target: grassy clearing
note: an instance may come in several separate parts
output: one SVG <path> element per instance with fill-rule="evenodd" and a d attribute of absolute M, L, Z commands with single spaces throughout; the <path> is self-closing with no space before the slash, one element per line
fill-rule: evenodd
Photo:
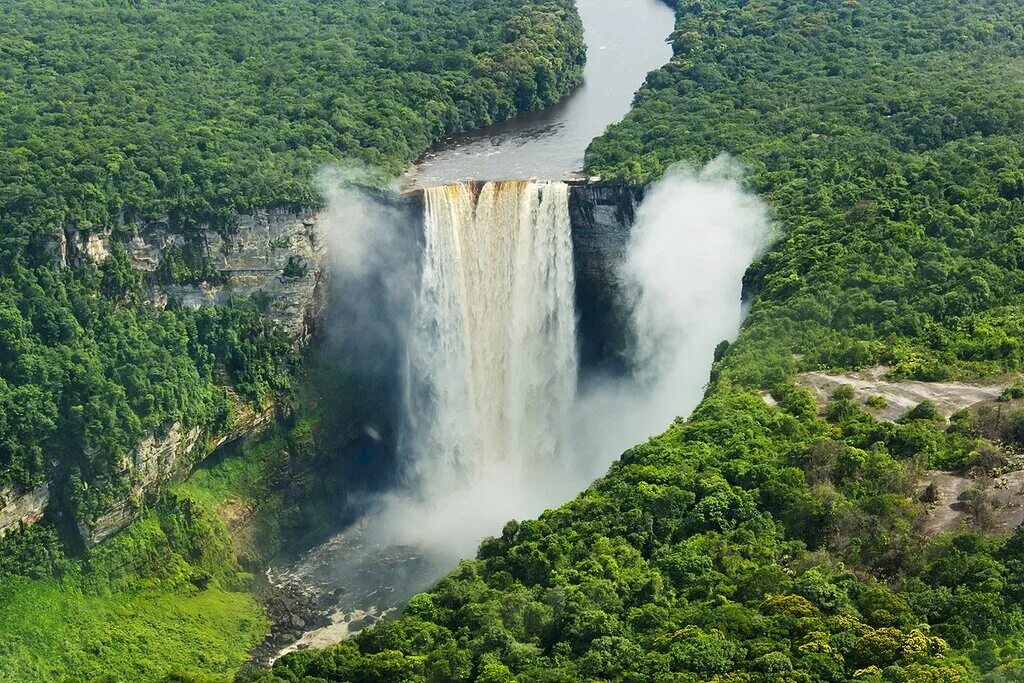
<path fill-rule="evenodd" d="M 198 680 L 229 680 L 268 628 L 260 606 L 246 590 L 250 577 L 241 570 L 233 554 L 222 523 L 188 498 L 165 494 L 136 522 L 106 543 L 77 559 L 57 558 L 48 567 L 34 566 L 22 575 L 12 572 L 0 577 L 0 682 L 99 681 L 142 683 L 162 680 L 172 673 Z"/>
<path fill-rule="evenodd" d="M 72 580 L 35 580 L 18 577 L 0 585 L 0 681 L 157 681 L 174 672 L 226 681 L 245 660 L 246 653 L 262 639 L 267 625 L 259 607 L 248 594 L 212 587 L 203 590 L 169 589 L 158 586 L 101 594 L 86 593 Z"/>

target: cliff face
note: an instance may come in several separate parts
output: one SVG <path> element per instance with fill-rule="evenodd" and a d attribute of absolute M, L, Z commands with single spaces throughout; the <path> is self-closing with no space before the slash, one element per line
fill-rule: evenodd
<path fill-rule="evenodd" d="M 221 276 L 218 284 L 159 284 L 157 277 L 149 277 L 148 302 L 162 308 L 173 298 L 185 306 L 198 308 L 226 301 L 230 296 L 260 293 L 268 298 L 270 316 L 286 330 L 298 347 L 307 343 L 324 314 L 326 249 L 323 214 L 315 209 L 272 209 L 240 217 L 236 228 L 223 232 L 206 228 L 185 238 L 164 221 L 134 226 L 124 245 L 135 268 L 154 276 L 169 248 L 197 248 Z M 642 190 L 623 184 L 571 181 L 569 196 L 582 367 L 613 372 L 625 370 L 625 351 L 629 344 L 628 311 L 622 310 L 619 268 L 623 260 Z M 259 413 L 237 403 L 236 421 L 227 434 L 205 435 L 199 428 L 173 424 L 148 437 L 123 461 L 122 470 L 130 492 L 95 520 L 77 525 L 87 545 L 97 544 L 136 518 L 141 499 L 174 477 L 186 475 L 196 463 L 222 444 L 260 432 L 273 421 L 273 409 Z M 112 250 L 112 236 L 103 234 L 85 235 L 69 228 L 55 246 L 55 258 L 61 266 L 76 267 L 88 261 L 102 262 Z M 42 516 L 50 496 L 46 485 L 31 491 L 0 491 L 0 534 L 20 523 L 32 524 Z M 414 215 L 422 215 L 422 195 L 417 192 L 401 198 L 400 204 Z"/>
<path fill-rule="evenodd" d="M 124 227 L 118 232 L 134 267 L 149 276 L 146 298 L 151 305 L 164 308 L 173 298 L 186 307 L 197 308 L 225 302 L 231 297 L 259 294 L 268 298 L 268 313 L 300 348 L 308 343 L 324 313 L 325 241 L 322 237 L 322 215 L 318 209 L 269 209 L 238 217 L 237 225 L 228 231 L 203 229 L 185 236 L 164 221 L 129 226 L 130 239 L 123 241 Z M 85 544 L 90 547 L 108 538 L 136 518 L 142 498 L 175 477 L 186 475 L 196 463 L 224 444 L 263 432 L 274 420 L 274 407 L 259 412 L 241 401 L 235 401 L 235 418 L 229 431 L 209 436 L 199 427 L 173 423 L 148 436 L 122 461 L 121 471 L 130 491 L 94 520 L 75 520 Z M 109 256 L 114 238 L 108 233 L 85 233 L 67 227 L 52 245 L 54 261 L 61 267 L 79 267 L 87 262 L 101 263 Z M 32 525 L 44 516 L 51 497 L 48 484 L 30 490 L 0 489 L 0 536 L 21 524 Z M 165 256 L 172 248 L 197 250 L 219 275 L 217 284 L 161 284 L 155 274 Z"/>
<path fill-rule="evenodd" d="M 625 258 L 637 207 L 643 196 L 642 188 L 617 183 L 579 182 L 570 184 L 569 208 L 573 242 L 580 357 L 582 368 L 617 373 L 626 370 L 626 353 L 630 342 L 629 313 L 623 302 L 623 286 L 619 270 Z"/>
<path fill-rule="evenodd" d="M 135 269 L 153 274 L 171 248 L 196 248 L 220 275 L 224 283 L 174 284 L 152 284 L 147 294 L 148 303 L 163 308 L 173 297 L 186 307 L 197 308 L 223 302 L 233 296 L 246 296 L 259 292 L 269 297 L 271 318 L 280 324 L 298 346 L 306 343 L 323 311 L 322 283 L 324 274 L 325 246 L 321 231 L 321 212 L 314 208 L 298 209 L 267 209 L 239 216 L 236 227 L 223 231 L 207 228 L 186 236 L 170 227 L 167 220 L 131 226 L 131 239 L 124 244 Z M 106 233 L 84 234 L 72 228 L 66 228 L 53 246 L 55 262 L 64 267 L 77 267 L 88 261 L 102 263 L 110 253 L 112 237 Z"/>
<path fill-rule="evenodd" d="M 50 499 L 49 485 L 45 483 L 27 490 L 9 486 L 0 488 L 0 538 L 16 528 L 21 524 L 30 525 L 36 523 L 43 517 Z"/>
<path fill-rule="evenodd" d="M 218 448 L 237 439 L 254 436 L 268 428 L 274 421 L 274 407 L 259 412 L 241 401 L 235 401 L 235 416 L 231 427 L 228 431 L 208 440 L 203 438 L 203 431 L 197 427 L 187 429 L 180 423 L 173 423 L 160 433 L 147 436 L 121 463 L 122 476 L 130 483 L 130 492 L 114 503 L 111 508 L 92 521 L 78 520 L 78 530 L 87 547 L 91 547 L 101 542 L 126 526 L 138 516 L 141 501 L 146 494 L 155 492 L 173 478 L 186 476 L 196 464 Z"/>

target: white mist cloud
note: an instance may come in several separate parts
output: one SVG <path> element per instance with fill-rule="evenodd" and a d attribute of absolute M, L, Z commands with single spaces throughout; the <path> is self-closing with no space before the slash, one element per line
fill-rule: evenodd
<path fill-rule="evenodd" d="M 741 291 L 743 273 L 769 243 L 770 229 L 766 204 L 742 188 L 742 168 L 730 158 L 723 155 L 698 172 L 683 165 L 673 167 L 648 190 L 637 215 L 621 276 L 630 294 L 637 343 L 632 355 L 636 376 L 630 380 L 607 381 L 588 386 L 578 400 L 574 426 L 581 463 L 590 466 L 588 474 L 598 476 L 622 451 L 666 429 L 676 416 L 687 415 L 701 400 L 717 343 L 734 339 L 742 322 Z"/>
<path fill-rule="evenodd" d="M 326 203 L 321 223 L 325 228 L 333 275 L 350 281 L 386 273 L 394 269 L 396 259 L 408 260 L 408 232 L 403 229 L 403 218 L 397 209 L 374 197 L 366 187 L 374 185 L 378 178 L 378 173 L 354 163 L 344 167 L 326 167 L 317 174 L 317 184 Z"/>

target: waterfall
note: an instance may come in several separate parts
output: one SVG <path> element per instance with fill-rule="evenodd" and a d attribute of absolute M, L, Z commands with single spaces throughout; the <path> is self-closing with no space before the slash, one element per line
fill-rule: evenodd
<path fill-rule="evenodd" d="M 550 472 L 567 458 L 569 418 L 576 392 L 577 370 L 573 268 L 567 185 L 556 182 L 494 182 L 481 185 L 461 184 L 425 189 L 425 239 L 421 278 L 409 333 L 406 390 L 407 421 L 403 449 L 407 455 L 407 475 L 425 497 L 438 497 L 486 478 L 508 478 L 510 496 L 519 495 L 511 481 L 524 481 L 537 472 Z"/>

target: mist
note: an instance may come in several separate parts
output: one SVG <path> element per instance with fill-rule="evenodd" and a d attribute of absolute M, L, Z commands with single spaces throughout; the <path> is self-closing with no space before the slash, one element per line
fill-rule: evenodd
<path fill-rule="evenodd" d="M 688 414 L 703 396 L 716 344 L 736 336 L 742 320 L 741 289 L 743 272 L 769 242 L 769 223 L 766 205 L 742 188 L 742 168 L 725 156 L 698 170 L 676 165 L 648 189 L 637 215 L 620 275 L 635 341 L 628 358 L 632 371 L 628 377 L 584 378 L 568 400 L 564 426 L 525 438 L 517 448 L 474 468 L 452 468 L 425 455 L 412 423 L 425 416 L 404 414 L 396 420 L 399 481 L 390 491 L 370 496 L 362 538 L 380 546 L 409 546 L 428 558 L 439 572 L 462 557 L 472 556 L 483 537 L 498 534 L 506 521 L 534 516 L 573 497 L 603 473 L 624 450 L 666 429 L 675 417 Z M 342 320 L 347 354 L 355 350 L 363 363 L 382 363 L 403 396 L 398 413 L 409 413 L 409 353 L 420 341 L 426 323 L 415 316 L 417 292 L 422 286 L 424 244 L 416 234 L 416 217 L 350 187 L 348 175 L 335 173 L 323 176 L 336 287 L 341 286 L 345 310 Z M 529 448 L 537 439 L 555 439 L 559 456 L 540 458 Z"/>
<path fill-rule="evenodd" d="M 624 450 L 664 431 L 677 416 L 687 416 L 702 398 L 717 344 L 736 338 L 743 318 L 741 295 L 743 273 L 770 242 L 770 226 L 766 204 L 742 187 L 743 168 L 729 156 L 721 156 L 699 171 L 681 164 L 670 168 L 661 180 L 651 186 L 639 208 L 620 277 L 629 299 L 634 344 L 628 359 L 634 372 L 627 378 L 596 378 L 582 388 L 575 407 L 573 425 L 577 461 L 586 481 L 601 475 Z"/>

